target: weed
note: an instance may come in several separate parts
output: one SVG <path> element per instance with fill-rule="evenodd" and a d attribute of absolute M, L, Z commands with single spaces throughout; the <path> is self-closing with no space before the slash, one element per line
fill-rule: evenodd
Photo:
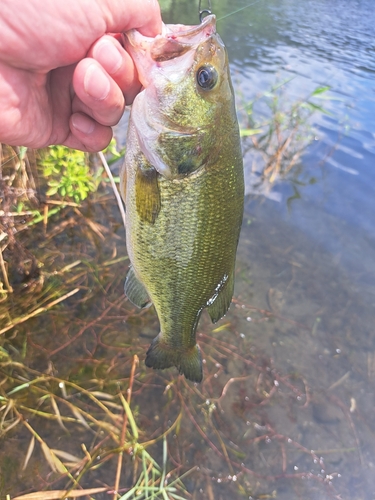
<path fill-rule="evenodd" d="M 256 98 L 242 108 L 243 125 L 241 129 L 245 154 L 251 150 L 259 153 L 263 163 L 255 166 L 262 178 L 272 183 L 281 178 L 285 177 L 298 162 L 309 144 L 313 141 L 315 134 L 312 124 L 312 118 L 315 113 L 329 114 L 327 110 L 318 103 L 324 99 L 329 99 L 327 93 L 331 87 L 318 87 L 305 98 L 291 103 L 285 96 L 285 85 L 289 80 L 276 85 Z M 268 116 L 265 120 L 261 120 L 255 116 L 254 107 L 261 100 L 266 103 L 269 110 Z"/>
<path fill-rule="evenodd" d="M 48 196 L 41 194 L 57 186 L 38 185 L 33 153 L 5 148 L 9 159 L 3 169 L 2 188 L 8 204 L 2 215 L 2 250 L 9 261 L 11 241 L 19 253 L 25 270 L 21 289 L 17 289 L 12 280 L 4 280 L 0 290 L 0 431 L 2 453 L 0 464 L 0 496 L 17 493 L 19 500 L 89 497 L 120 499 L 138 498 L 143 499 L 240 498 L 277 498 L 279 485 L 289 481 L 308 492 L 318 486 L 333 498 L 339 498 L 334 485 L 338 474 L 335 461 L 325 464 L 322 456 L 339 455 L 341 460 L 360 449 L 357 434 L 349 447 L 346 440 L 354 426 L 353 417 L 341 402 L 328 394 L 328 403 L 342 408 L 349 426 L 341 425 L 343 446 L 328 447 L 323 438 L 333 441 L 329 428 L 320 441 L 320 450 L 311 450 L 319 443 L 313 427 L 305 429 L 303 423 L 308 422 L 313 396 L 303 376 L 297 373 L 280 373 L 271 358 L 255 351 L 238 325 L 251 316 L 252 333 L 260 324 L 259 333 L 279 338 L 284 325 L 296 340 L 309 328 L 272 310 L 264 310 L 234 299 L 235 315 L 230 311 L 222 324 L 212 327 L 203 317 L 198 339 L 203 353 L 205 377 L 201 386 L 190 384 L 173 372 L 148 372 L 137 363 L 137 355 L 143 356 L 151 334 L 158 328 L 148 310 L 136 311 L 121 293 L 127 264 L 123 238 L 107 228 L 118 223 L 113 216 L 113 196 L 99 191 L 92 203 L 82 202 L 82 193 L 91 194 L 90 180 L 84 180 L 86 169 L 79 169 L 83 188 L 77 184 Z M 265 159 L 273 157 L 274 175 L 266 173 L 272 181 L 290 171 L 287 153 L 299 136 L 293 130 L 314 109 L 301 104 L 289 122 L 278 112 L 280 100 L 268 98 L 274 121 L 264 139 L 252 134 L 256 126 L 249 108 L 246 140 L 255 139 L 265 148 Z M 21 246 L 35 248 L 35 261 Z M 3 277 L 9 273 L 5 257 L 1 266 Z M 46 222 L 55 209 L 58 215 L 48 227 Z M 263 332 L 262 325 L 272 323 L 276 328 Z M 52 167 L 49 172 L 51 178 L 58 174 Z M 14 471 L 2 480 L 2 472 Z M 278 157 L 272 147 L 282 150 Z M 12 285 L 17 292 L 10 297 Z M 34 200 L 42 199 L 42 208 Z"/>
<path fill-rule="evenodd" d="M 38 443 L 45 460 L 54 476 L 54 482 L 67 478 L 70 484 L 63 490 L 40 491 L 38 494 L 17 496 L 15 500 L 61 498 L 81 496 L 78 489 L 85 475 L 96 469 L 109 460 L 117 459 L 117 472 L 114 488 L 107 487 L 98 489 L 84 490 L 86 494 L 105 492 L 112 493 L 114 500 L 120 497 L 123 500 L 131 498 L 150 499 L 162 498 L 166 499 L 183 500 L 186 491 L 182 479 L 195 468 L 190 469 L 181 475 L 167 471 L 168 462 L 166 437 L 176 426 L 180 418 L 164 433 L 146 443 L 141 442 L 142 433 L 138 428 L 130 403 L 135 369 L 139 359 L 134 356 L 126 400 L 121 390 L 116 396 L 110 392 L 87 389 L 72 382 L 43 374 L 28 368 L 20 362 L 14 362 L 4 348 L 0 353 L 0 370 L 5 377 L 3 386 L 13 385 L 12 390 L 1 391 L 0 400 L 0 434 L 2 438 L 18 426 L 23 426 L 30 434 L 29 446 L 24 456 L 22 470 L 27 468 Z M 101 442 L 92 448 L 82 443 L 80 453 L 73 454 L 63 449 L 52 449 L 30 421 L 30 415 L 49 422 L 56 422 L 65 433 L 77 433 L 71 426 L 80 426 L 88 431 L 88 435 L 102 434 Z M 125 493 L 120 496 L 123 467 L 123 453 L 128 456 L 127 467 L 131 464 L 134 470 L 133 477 L 138 476 L 133 486 L 125 488 Z M 161 466 L 146 449 L 161 438 L 163 442 L 163 458 Z M 32 401 L 34 396 L 40 401 L 37 409 L 29 405 L 28 401 Z M 16 370 L 20 375 L 9 375 Z M 102 446 L 106 441 L 106 448 Z"/>
<path fill-rule="evenodd" d="M 13 307 L 0 302 L 0 313 L 7 329 L 0 337 L 0 394 L 1 472 L 6 471 L 9 462 L 19 475 L 6 476 L 0 495 L 12 494 L 28 500 L 27 492 L 34 491 L 40 500 L 72 498 L 86 495 L 98 499 L 139 498 L 143 499 L 240 498 L 260 498 L 279 493 L 287 480 L 307 492 L 319 488 L 333 498 L 340 498 L 335 489 L 338 472 L 330 456 L 340 455 L 341 460 L 357 453 L 360 444 L 346 440 L 356 415 L 345 410 L 350 427 L 339 426 L 344 437 L 332 438 L 330 429 L 321 439 L 310 426 L 300 434 L 290 422 L 308 422 L 314 396 L 303 376 L 297 373 L 280 373 L 271 358 L 252 350 L 252 339 L 240 333 L 251 315 L 251 332 L 283 338 L 283 327 L 295 340 L 312 331 L 306 325 L 284 317 L 276 310 L 263 310 L 237 299 L 222 324 L 213 326 L 204 316 L 198 337 L 204 361 L 204 382 L 200 385 L 190 384 L 173 372 L 146 371 L 143 362 L 138 365 L 136 355 L 143 358 L 150 336 L 157 328 L 154 316 L 146 310 L 137 311 L 122 295 L 126 264 L 124 241 L 113 232 L 104 244 L 101 237 L 112 217 L 113 199 L 104 195 L 97 198 L 95 218 L 103 223 L 85 222 L 92 204 L 81 204 L 79 219 L 72 217 L 50 227 L 39 251 L 44 257 L 44 285 L 28 294 L 13 294 Z M 74 252 L 67 234 L 62 239 L 59 231 L 67 228 L 74 243 Z M 328 404 L 337 406 L 341 404 L 327 395 Z M 38 225 L 29 236 L 37 239 Z M 331 446 L 335 438 L 344 445 Z"/>
<path fill-rule="evenodd" d="M 64 146 L 52 146 L 48 148 L 48 153 L 44 155 L 40 162 L 43 177 L 47 180 L 48 189 L 46 193 L 47 196 L 52 196 L 58 193 L 63 199 L 65 197 L 78 203 L 86 199 L 89 193 L 96 191 L 101 180 L 103 169 L 98 169 L 95 175 L 91 173 L 88 162 L 88 155 L 80 151 L 70 149 Z"/>
<path fill-rule="evenodd" d="M 1 202 L 0 219 L 0 300 L 13 292 L 14 283 L 27 284 L 30 280 L 39 279 L 41 263 L 37 262 L 34 256 L 22 243 L 22 235 L 25 230 L 41 223 L 46 234 L 48 221 L 67 207 L 79 208 L 88 195 L 96 192 L 101 182 L 108 180 L 102 167 L 93 168 L 88 155 L 80 151 L 72 150 L 63 146 L 53 146 L 37 152 L 23 148 L 14 148 L 0 144 L 0 198 Z M 114 138 L 106 150 L 107 161 L 110 165 L 124 156 L 124 149 L 119 151 Z"/>

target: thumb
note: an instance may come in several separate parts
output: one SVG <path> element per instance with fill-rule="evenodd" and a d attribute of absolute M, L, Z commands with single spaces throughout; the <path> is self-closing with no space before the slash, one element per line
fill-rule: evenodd
<path fill-rule="evenodd" d="M 160 7 L 157 0 L 96 0 L 102 10 L 107 26 L 107 32 L 118 33 L 126 31 L 134 28 L 138 29 L 143 35 L 153 37 L 161 32 L 162 23 L 160 11 Z"/>

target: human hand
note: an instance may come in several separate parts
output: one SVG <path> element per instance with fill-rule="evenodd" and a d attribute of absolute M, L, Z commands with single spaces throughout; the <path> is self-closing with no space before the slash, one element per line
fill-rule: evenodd
<path fill-rule="evenodd" d="M 2 0 L 0 18 L 0 141 L 12 145 L 22 145 L 34 148 L 40 148 L 52 144 L 59 144 L 89 152 L 98 151 L 106 147 L 112 138 L 112 128 L 121 118 L 126 103 L 130 104 L 140 89 L 140 85 L 132 59 L 115 37 L 106 33 L 117 34 L 136 27 L 145 35 L 154 36 L 161 31 L 160 9 L 157 0 L 39 0 Z"/>

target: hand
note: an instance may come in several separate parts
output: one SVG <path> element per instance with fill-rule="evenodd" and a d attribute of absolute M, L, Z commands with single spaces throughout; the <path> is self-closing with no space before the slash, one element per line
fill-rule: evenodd
<path fill-rule="evenodd" d="M 111 126 L 115 125 L 121 117 L 126 103 L 130 104 L 140 89 L 137 73 L 131 58 L 114 35 L 136 27 L 146 36 L 154 36 L 161 31 L 160 9 L 157 0 L 63 0 L 1 0 L 0 25 L 0 141 L 12 145 L 22 145 L 34 148 L 40 148 L 52 144 L 59 144 L 89 152 L 99 151 L 108 145 L 112 136 Z"/>

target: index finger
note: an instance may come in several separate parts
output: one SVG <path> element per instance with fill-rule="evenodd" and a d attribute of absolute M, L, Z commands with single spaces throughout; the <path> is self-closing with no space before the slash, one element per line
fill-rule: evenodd
<path fill-rule="evenodd" d="M 102 0 L 98 2 L 102 10 L 107 26 L 107 32 L 118 33 L 127 31 L 134 28 L 139 30 L 143 35 L 153 37 L 161 32 L 162 23 L 160 11 L 160 7 L 157 0 Z"/>

